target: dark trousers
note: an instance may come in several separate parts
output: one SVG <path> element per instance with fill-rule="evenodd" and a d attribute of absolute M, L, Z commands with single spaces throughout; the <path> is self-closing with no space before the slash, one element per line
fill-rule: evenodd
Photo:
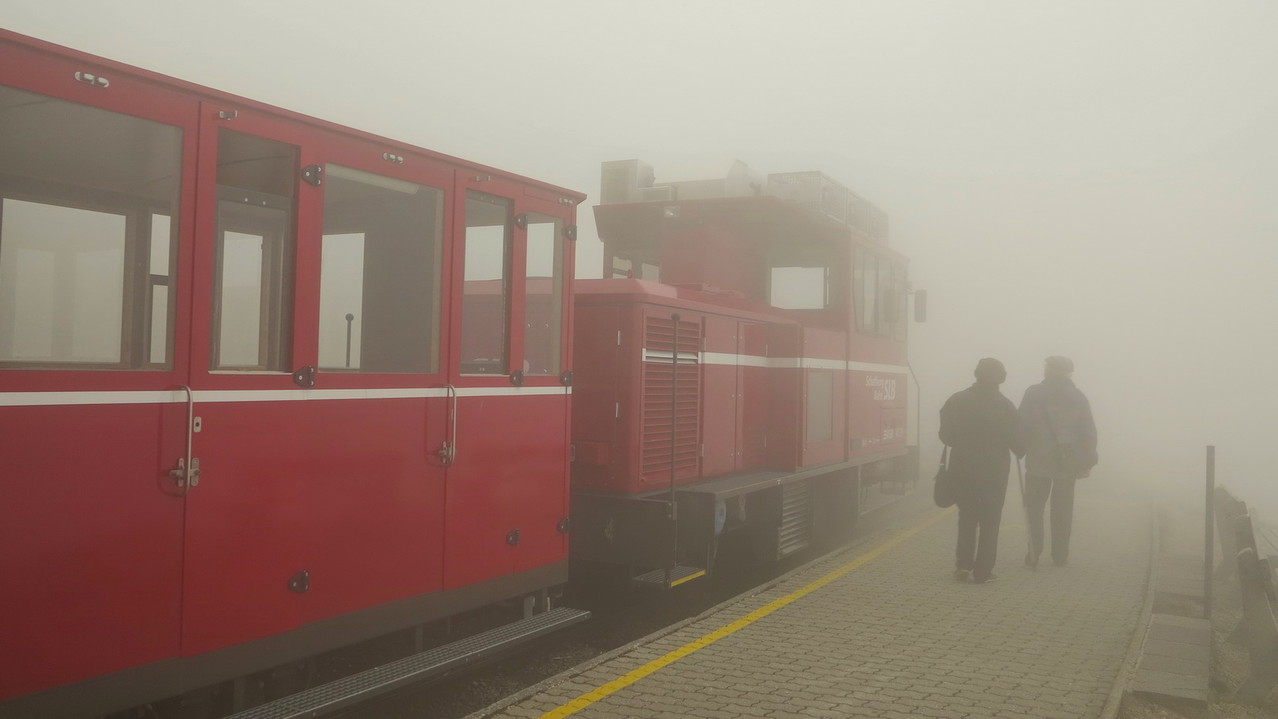
<path fill-rule="evenodd" d="M 1054 479 L 1042 476 L 1028 475 L 1026 479 L 1026 498 L 1027 520 L 1030 536 L 1030 552 L 1035 561 L 1044 547 L 1044 510 L 1050 498 L 1051 552 L 1054 561 L 1061 564 L 1068 559 L 1076 479 Z"/>
<path fill-rule="evenodd" d="M 958 503 L 959 512 L 956 554 L 956 568 L 972 571 L 975 579 L 982 580 L 990 575 L 995 564 L 1000 523 L 1007 487 L 1006 480 L 1001 481 L 976 483 L 963 487 Z"/>

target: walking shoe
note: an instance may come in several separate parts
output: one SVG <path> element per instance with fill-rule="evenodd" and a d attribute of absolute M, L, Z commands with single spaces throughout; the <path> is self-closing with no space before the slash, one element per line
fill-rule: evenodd
<path fill-rule="evenodd" d="M 972 575 L 971 570 L 959 569 L 954 572 L 955 579 L 960 582 L 966 582 L 972 580 Z"/>
<path fill-rule="evenodd" d="M 984 584 L 994 582 L 998 579 L 997 575 L 992 573 L 988 575 L 983 577 L 974 577 L 972 581 L 977 584 Z"/>
<path fill-rule="evenodd" d="M 1054 556 L 1053 561 L 1056 567 L 1061 567 L 1066 566 L 1067 562 L 1066 558 L 1062 557 L 1058 558 Z"/>
<path fill-rule="evenodd" d="M 1038 556 L 1031 550 L 1026 556 L 1024 562 L 1026 566 L 1032 569 L 1036 569 L 1037 564 L 1038 560 Z"/>

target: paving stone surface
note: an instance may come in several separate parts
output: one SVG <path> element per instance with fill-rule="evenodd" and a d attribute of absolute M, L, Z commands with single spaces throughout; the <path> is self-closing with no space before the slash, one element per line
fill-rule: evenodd
<path fill-rule="evenodd" d="M 1074 538 L 1068 567 L 1055 567 L 1047 560 L 1035 571 L 1022 566 L 1027 534 L 1014 481 L 1003 517 L 996 582 L 984 585 L 956 582 L 952 576 L 956 513 L 926 514 L 934 523 L 882 550 L 875 548 L 901 534 L 895 530 L 817 563 L 754 596 L 745 597 L 664 636 L 654 636 L 608 660 L 580 671 L 494 714 L 499 717 L 575 716 L 582 719 L 663 717 L 809 719 L 828 717 L 934 717 L 938 719 L 1029 717 L 1052 719 L 1094 718 L 1100 714 L 1124 664 L 1145 600 L 1151 547 L 1150 510 L 1143 496 L 1120 486 L 1079 483 Z M 751 622 L 751 613 L 796 592 L 853 561 L 860 563 L 834 580 Z"/>

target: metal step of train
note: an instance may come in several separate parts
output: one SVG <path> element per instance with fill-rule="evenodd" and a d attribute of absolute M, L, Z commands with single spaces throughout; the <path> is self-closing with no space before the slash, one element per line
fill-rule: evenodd
<path fill-rule="evenodd" d="M 462 666 L 516 645 L 588 619 L 591 614 L 587 611 L 561 607 L 460 640 L 260 705 L 233 715 L 226 719 L 294 719 L 319 716 L 439 673 Z"/>
<path fill-rule="evenodd" d="M 656 569 L 634 577 L 635 582 L 645 585 L 671 588 L 706 575 L 706 570 L 702 568 L 678 566 L 667 569 Z"/>

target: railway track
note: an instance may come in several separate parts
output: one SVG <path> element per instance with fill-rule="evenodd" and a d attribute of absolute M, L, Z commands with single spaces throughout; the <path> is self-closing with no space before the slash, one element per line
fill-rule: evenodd
<path fill-rule="evenodd" d="M 600 655 L 703 612 L 741 594 L 762 589 L 790 571 L 820 556 L 809 550 L 767 567 L 752 564 L 739 546 L 717 563 L 717 574 L 712 580 L 692 582 L 669 591 L 586 591 L 573 587 L 563 603 L 592 611 L 592 618 L 587 622 L 521 646 L 495 658 L 368 701 L 329 715 L 346 719 L 462 719 L 502 699 Z M 863 517 L 851 541 L 852 546 L 883 530 L 892 519 L 912 515 L 931 505 L 920 500 L 917 492 Z"/>

